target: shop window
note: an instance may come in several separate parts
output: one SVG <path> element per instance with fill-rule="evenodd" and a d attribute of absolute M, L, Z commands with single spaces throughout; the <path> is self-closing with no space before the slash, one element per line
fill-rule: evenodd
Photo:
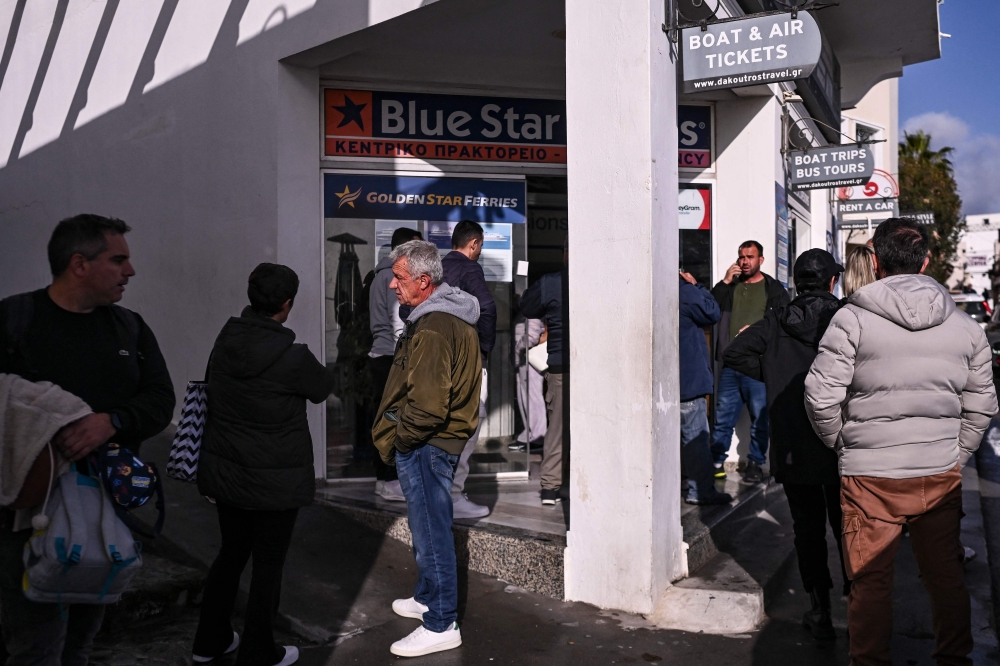
<path fill-rule="evenodd" d="M 470 196 L 490 203 L 477 220 L 486 232 L 481 264 L 497 307 L 497 342 L 488 359 L 488 391 L 487 410 L 478 445 L 470 460 L 470 475 L 527 474 L 529 453 L 509 449 L 515 435 L 517 404 L 511 360 L 513 279 L 516 263 L 525 258 L 524 181 L 462 179 L 459 183 L 447 178 L 416 178 L 326 173 L 325 177 L 325 351 L 327 365 L 336 369 L 337 383 L 326 404 L 327 479 L 373 478 L 376 453 L 369 433 L 381 396 L 370 373 L 368 357 L 371 346 L 369 314 L 364 285 L 378 263 L 389 256 L 393 231 L 402 226 L 420 231 L 424 239 L 435 243 L 443 256 L 450 251 L 451 230 L 462 217 L 473 219 L 478 200 L 469 209 L 465 196 L 455 196 L 470 188 Z M 443 199 L 437 193 L 449 195 L 449 203 L 436 212 L 418 208 L 421 215 L 405 212 L 429 201 Z M 513 193 L 494 192 L 498 186 L 513 188 Z M 378 210 L 395 219 L 379 219 Z M 445 220 L 429 220 L 416 217 L 441 217 Z"/>

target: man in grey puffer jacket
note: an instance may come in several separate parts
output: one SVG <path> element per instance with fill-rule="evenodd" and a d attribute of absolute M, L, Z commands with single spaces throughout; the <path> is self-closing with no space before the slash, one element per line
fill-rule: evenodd
<path fill-rule="evenodd" d="M 991 353 L 983 330 L 967 315 L 958 309 L 948 292 L 932 278 L 920 275 L 927 265 L 929 248 L 923 230 L 908 219 L 889 219 L 879 226 L 873 238 L 878 280 L 856 292 L 831 321 L 805 383 L 805 406 L 818 436 L 839 455 L 843 520 L 843 547 L 847 573 L 853 581 L 848 606 L 851 664 L 891 664 L 889 643 L 892 632 L 892 583 L 894 558 L 904 524 L 908 525 L 921 576 L 931 598 L 937 646 L 933 656 L 939 664 L 971 664 L 970 602 L 963 575 L 959 537 L 962 512 L 961 470 L 977 448 L 998 405 L 991 372 Z"/>

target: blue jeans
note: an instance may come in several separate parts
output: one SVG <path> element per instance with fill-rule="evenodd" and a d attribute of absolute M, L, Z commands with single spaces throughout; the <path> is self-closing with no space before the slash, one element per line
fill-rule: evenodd
<path fill-rule="evenodd" d="M 692 500 L 708 498 L 715 494 L 712 460 L 710 452 L 710 432 L 707 414 L 707 402 L 705 398 L 698 398 L 692 401 L 680 401 L 681 453 L 681 462 L 688 480 L 688 488 L 687 498 Z"/>
<path fill-rule="evenodd" d="M 720 464 L 724 462 L 731 444 L 733 433 L 745 403 L 748 408 L 751 420 L 751 438 L 748 459 L 760 465 L 765 464 L 768 445 L 768 415 L 766 403 L 766 391 L 764 383 L 753 379 L 725 366 L 721 373 L 716 398 L 715 426 L 712 441 L 712 455 L 715 463 Z"/>
<path fill-rule="evenodd" d="M 418 572 L 418 578 L 413 598 L 430 609 L 423 614 L 423 625 L 427 630 L 439 633 L 446 631 L 457 619 L 458 594 L 457 565 L 452 531 L 453 515 L 452 484 L 459 456 L 450 454 L 435 446 L 427 444 L 406 453 L 397 452 L 396 465 L 401 487 L 407 503 L 408 520 Z"/>

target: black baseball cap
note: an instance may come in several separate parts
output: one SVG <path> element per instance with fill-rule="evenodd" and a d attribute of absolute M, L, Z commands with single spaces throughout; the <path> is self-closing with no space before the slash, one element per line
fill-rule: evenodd
<path fill-rule="evenodd" d="M 834 276 L 844 272 L 844 267 L 836 262 L 833 256 L 825 250 L 815 248 L 803 252 L 795 261 L 793 272 L 795 284 L 806 282 L 827 281 Z"/>

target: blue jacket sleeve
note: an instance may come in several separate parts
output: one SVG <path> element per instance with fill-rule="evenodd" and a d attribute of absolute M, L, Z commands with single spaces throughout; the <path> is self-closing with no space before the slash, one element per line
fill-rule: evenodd
<path fill-rule="evenodd" d="M 696 326 L 703 327 L 717 323 L 721 317 L 721 310 L 713 294 L 700 284 L 687 287 L 681 286 L 680 303 L 681 316 L 687 316 Z"/>

